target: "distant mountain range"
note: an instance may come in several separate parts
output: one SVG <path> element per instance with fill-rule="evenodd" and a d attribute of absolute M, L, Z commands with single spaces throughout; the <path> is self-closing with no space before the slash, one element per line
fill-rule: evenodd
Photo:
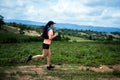
<path fill-rule="evenodd" d="M 93 26 L 85 25 L 69 24 L 67 23 L 59 23 L 55 24 L 55 27 L 59 29 L 60 28 L 72 29 L 77 30 L 89 30 L 101 32 L 120 32 L 120 28 L 106 27 Z M 39 22 L 32 21 L 26 20 L 20 20 L 10 19 L 6 19 L 5 21 L 6 23 L 13 22 L 24 24 L 29 25 L 42 26 L 46 24 L 47 23 Z"/>

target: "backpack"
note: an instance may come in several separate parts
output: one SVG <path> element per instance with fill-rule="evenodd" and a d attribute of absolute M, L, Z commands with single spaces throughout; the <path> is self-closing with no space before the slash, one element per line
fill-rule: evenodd
<path fill-rule="evenodd" d="M 52 29 L 50 28 L 46 28 L 48 29 L 44 30 L 41 36 L 42 36 L 42 38 L 46 39 L 50 39 L 48 37 L 48 31 Z"/>

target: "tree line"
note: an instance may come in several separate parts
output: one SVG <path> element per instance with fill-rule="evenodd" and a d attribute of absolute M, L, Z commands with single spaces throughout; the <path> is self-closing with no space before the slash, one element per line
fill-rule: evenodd
<path fill-rule="evenodd" d="M 119 41 L 120 41 L 120 32 L 114 32 L 108 33 L 104 32 L 100 32 L 88 30 L 80 30 L 66 29 L 58 29 L 58 33 L 59 32 L 62 34 L 69 36 L 77 37 L 91 40 L 98 40 L 102 41 L 105 40 L 109 40 L 114 41 L 112 40 Z"/>

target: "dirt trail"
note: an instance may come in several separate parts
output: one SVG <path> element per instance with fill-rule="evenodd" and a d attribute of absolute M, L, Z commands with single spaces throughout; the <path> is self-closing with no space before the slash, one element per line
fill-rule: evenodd
<path fill-rule="evenodd" d="M 7 70 L 4 71 L 4 73 L 8 74 L 5 76 L 10 77 L 11 75 L 12 74 L 15 79 L 18 80 L 34 80 L 38 78 L 41 78 L 47 80 L 62 80 L 57 77 L 48 76 L 46 75 L 48 70 L 47 70 L 45 66 L 17 66 L 17 69 Z M 55 65 L 55 69 L 62 70 L 64 71 L 73 69 L 74 71 L 74 69 L 85 70 L 91 70 L 95 72 L 101 72 L 99 73 L 104 72 L 113 72 L 115 70 L 119 70 L 120 72 L 120 64 L 116 64 L 118 65 L 114 65 L 110 67 L 109 67 L 106 65 L 100 65 L 99 67 L 95 67 L 81 66 L 73 66 L 69 67 L 67 66 L 63 66 Z M 97 80 L 120 80 L 120 78 L 114 78 L 110 79 L 104 78 L 100 78 Z"/>
<path fill-rule="evenodd" d="M 80 66 L 79 69 L 82 70 L 87 70 L 87 69 L 97 72 L 113 72 L 113 69 L 108 67 L 109 66 L 104 65 L 100 65 L 100 67 L 92 67 Z"/>

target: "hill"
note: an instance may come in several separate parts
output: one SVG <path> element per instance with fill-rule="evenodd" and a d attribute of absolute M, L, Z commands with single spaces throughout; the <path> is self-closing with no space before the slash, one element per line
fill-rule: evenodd
<path fill-rule="evenodd" d="M 44 43 L 40 42 L 25 43 L 15 44 L 1 44 L 0 47 L 0 80 L 120 80 L 120 48 L 119 50 L 120 45 L 120 44 L 119 44 L 115 42 L 85 42 L 81 42 L 77 43 L 73 42 L 68 42 L 54 41 L 54 42 L 51 46 L 52 55 L 51 57 L 51 61 L 54 66 L 55 64 L 55 68 L 52 70 L 47 70 L 46 67 L 45 62 L 46 64 L 46 59 L 38 59 L 32 60 L 27 64 L 25 64 L 26 59 L 30 53 L 31 54 L 34 55 L 41 54 L 42 49 L 41 46 Z"/>
<path fill-rule="evenodd" d="M 60 41 L 63 40 L 61 41 L 67 40 L 68 42 L 68 40 L 76 42 L 77 40 L 77 42 L 83 40 L 81 41 L 88 40 L 103 40 L 101 41 L 105 40 L 109 40 L 118 41 L 120 40 L 120 33 L 116 32 L 109 33 L 101 32 L 86 30 L 81 30 L 65 29 L 55 29 L 54 31 L 59 33 L 59 37 L 58 35 L 55 39 Z M 20 35 L 34 36 L 38 37 L 41 32 L 41 29 L 43 26 L 36 27 L 32 27 L 27 25 L 15 23 L 9 23 L 3 26 L 2 27 L 3 30 L 6 31 L 5 34 L 8 32 L 13 33 L 22 34 Z M 1 39 L 2 41 L 3 43 L 3 39 Z M 2 34 L 5 32 L 1 33 Z M 17 38 L 16 36 L 15 38 Z"/>
<path fill-rule="evenodd" d="M 104 27 L 100 26 L 96 26 L 84 25 L 71 24 L 67 23 L 58 23 L 54 25 L 56 26 L 55 27 L 59 29 L 60 28 L 72 29 L 77 30 L 89 30 L 101 32 L 120 32 L 120 28 Z M 10 20 L 5 20 L 6 23 L 13 22 L 20 23 L 28 25 L 34 25 L 34 27 L 37 26 L 42 26 L 46 24 L 42 22 L 38 22 L 26 20 L 22 20 L 8 19 Z"/>

